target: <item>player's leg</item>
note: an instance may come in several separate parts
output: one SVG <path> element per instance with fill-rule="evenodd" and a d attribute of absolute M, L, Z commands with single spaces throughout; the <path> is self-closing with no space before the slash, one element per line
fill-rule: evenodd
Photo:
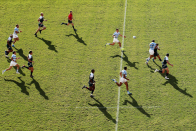
<path fill-rule="evenodd" d="M 74 28 L 74 25 L 75 24 L 71 23 L 74 30 L 74 31 L 78 31 Z"/>
<path fill-rule="evenodd" d="M 34 68 L 33 67 L 29 67 L 29 70 L 31 70 L 31 74 L 30 77 L 35 77 L 32 75 L 33 73 Z"/>
<path fill-rule="evenodd" d="M 160 61 L 162 61 L 159 55 L 156 56 L 158 57 Z"/>
<path fill-rule="evenodd" d="M 129 92 L 128 86 L 128 82 L 124 82 L 125 86 L 126 84 L 127 93 L 128 95 L 132 95 L 133 94 Z"/>
<path fill-rule="evenodd" d="M 95 88 L 95 84 L 92 84 L 94 85 L 90 87 L 91 91 L 92 91 L 90 97 L 95 97 L 93 95 Z"/>
<path fill-rule="evenodd" d="M 40 27 L 41 29 L 40 24 L 38 24 L 39 27 L 38 28 L 34 35 L 37 37 L 37 33 L 40 29 Z"/>
<path fill-rule="evenodd" d="M 19 74 L 20 74 L 18 71 L 20 67 L 18 64 L 14 65 L 18 68 L 17 69 L 16 73 Z"/>
<path fill-rule="evenodd" d="M 154 57 L 154 50 L 149 49 L 149 51 L 150 57 L 147 58 L 145 63 L 148 64 L 149 60 L 153 57 Z"/>
<path fill-rule="evenodd" d="M 46 28 L 43 24 L 43 28 L 40 30 L 42 31 L 46 29 Z"/>
<path fill-rule="evenodd" d="M 169 70 L 168 68 L 164 69 L 166 70 L 166 74 L 165 79 L 170 79 L 168 78 Z"/>
<path fill-rule="evenodd" d="M 2 71 L 2 74 L 4 74 L 4 72 L 9 70 L 14 66 L 10 66 L 9 68 Z"/>
<path fill-rule="evenodd" d="M 111 79 L 119 86 L 121 86 L 123 84 L 122 79 L 122 77 L 119 84 L 115 79 Z"/>

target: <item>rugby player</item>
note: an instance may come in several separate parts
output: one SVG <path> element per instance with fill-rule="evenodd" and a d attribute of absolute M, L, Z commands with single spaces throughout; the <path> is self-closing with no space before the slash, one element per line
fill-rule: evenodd
<path fill-rule="evenodd" d="M 154 57 L 154 49 L 156 45 L 155 40 L 151 40 L 153 41 L 149 44 L 149 49 L 150 47 L 149 51 L 150 57 L 147 58 L 145 63 L 148 64 L 149 60 L 153 57 Z"/>
<path fill-rule="evenodd" d="M 46 29 L 47 28 L 43 25 L 43 21 L 47 21 L 48 20 L 44 19 L 44 15 L 42 11 L 40 14 L 41 15 L 38 20 L 39 24 L 38 23 L 38 28 L 35 34 L 34 34 L 37 38 L 37 34 L 38 30 L 40 33 L 40 35 L 42 31 Z M 41 30 L 41 28 L 42 28 L 42 29 Z"/>
<path fill-rule="evenodd" d="M 168 56 L 169 58 L 169 54 L 168 52 L 164 58 L 163 62 L 162 63 L 162 70 L 160 70 L 156 69 L 155 72 L 157 72 L 164 73 L 166 69 L 166 74 L 165 79 L 170 79 L 167 77 L 169 73 L 169 67 L 168 69 L 167 64 L 171 65 L 173 68 L 173 64 L 170 64 L 169 61 Z"/>
<path fill-rule="evenodd" d="M 35 77 L 31 74 L 33 74 L 34 67 L 33 69 L 33 64 L 31 63 L 34 63 L 32 54 L 34 53 L 31 51 L 29 51 L 29 54 L 27 58 L 28 60 L 28 67 L 24 65 L 20 68 L 24 68 L 24 67 L 30 70 L 31 72 L 30 78 L 31 76 L 31 78 Z"/>
<path fill-rule="evenodd" d="M 16 41 L 19 41 L 19 38 L 17 34 L 23 31 L 19 31 L 19 25 L 17 24 L 14 30 L 13 36 L 14 40 L 13 45 L 12 43 L 12 47 L 15 47 L 15 45 L 14 45 Z"/>
<path fill-rule="evenodd" d="M 85 88 L 91 91 L 92 91 L 90 97 L 94 98 L 92 97 L 94 97 L 93 94 L 93 93 L 95 89 L 95 85 L 94 76 L 95 71 L 96 70 L 92 69 L 89 77 L 89 83 L 88 81 L 89 87 L 86 87 L 85 84 L 82 88 L 82 89 Z"/>
<path fill-rule="evenodd" d="M 73 15 L 71 10 L 70 13 L 68 16 L 68 23 L 63 23 L 60 25 L 64 24 L 68 26 L 70 24 L 72 24 L 72 26 L 74 30 L 75 31 L 76 31 L 78 30 L 74 28 L 74 24 L 73 24 L 72 20 L 74 20 Z"/>
<path fill-rule="evenodd" d="M 119 29 L 116 29 L 116 33 L 115 31 L 113 35 L 112 34 L 113 39 L 113 43 L 106 43 L 106 45 L 104 46 L 111 45 L 115 45 L 113 44 L 118 43 L 121 50 L 123 51 L 122 47 L 121 49 L 121 44 L 119 40 L 118 39 L 119 34 L 120 36 L 126 38 L 126 36 L 122 36 L 119 31 Z"/>
<path fill-rule="evenodd" d="M 7 55 L 11 52 L 13 52 L 13 50 L 11 46 L 11 45 L 13 41 L 12 42 L 13 35 L 11 33 L 7 41 L 7 49 L 9 50 L 5 51 L 5 57 L 10 57 Z"/>
<path fill-rule="evenodd" d="M 124 71 L 123 69 L 120 73 L 121 79 L 120 78 L 120 83 L 118 83 L 115 79 L 111 79 L 120 87 L 123 83 L 126 85 L 127 93 L 128 95 L 132 95 L 132 93 L 130 93 L 128 88 L 128 84 L 127 80 L 129 80 L 127 77 L 127 70 L 126 72 L 127 68 L 128 67 L 124 67 Z"/>

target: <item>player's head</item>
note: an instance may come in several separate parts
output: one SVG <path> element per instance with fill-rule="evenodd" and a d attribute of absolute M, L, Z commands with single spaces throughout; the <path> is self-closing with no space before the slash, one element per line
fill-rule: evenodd
<path fill-rule="evenodd" d="M 43 12 L 41 12 L 40 15 L 43 16 Z"/>
<path fill-rule="evenodd" d="M 92 69 L 91 72 L 94 73 L 95 71 L 96 70 Z"/>
<path fill-rule="evenodd" d="M 70 14 L 72 14 L 72 11 L 70 11 Z"/>
<path fill-rule="evenodd" d="M 125 65 L 124 70 L 127 70 L 127 67 Z"/>
<path fill-rule="evenodd" d="M 30 50 L 29 53 L 30 54 L 34 53 Z"/>
<path fill-rule="evenodd" d="M 11 39 L 13 36 L 13 34 L 10 34 Z"/>
<path fill-rule="evenodd" d="M 169 57 L 169 53 L 167 53 L 166 56 Z"/>
<path fill-rule="evenodd" d="M 16 27 L 19 28 L 19 25 L 17 24 L 16 23 Z"/>
<path fill-rule="evenodd" d="M 16 54 L 16 51 L 13 51 L 13 54 Z"/>
<path fill-rule="evenodd" d="M 152 40 L 152 42 L 155 42 L 155 40 Z"/>
<path fill-rule="evenodd" d="M 117 27 L 116 32 L 119 32 L 119 29 Z"/>

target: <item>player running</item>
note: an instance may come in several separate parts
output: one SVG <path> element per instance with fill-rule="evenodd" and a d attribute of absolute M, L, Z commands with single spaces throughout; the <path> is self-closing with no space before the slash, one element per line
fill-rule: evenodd
<path fill-rule="evenodd" d="M 122 36 L 119 31 L 119 29 L 116 29 L 116 33 L 115 31 L 112 37 L 115 37 L 113 39 L 113 43 L 106 43 L 106 45 L 104 46 L 111 45 L 115 45 L 113 44 L 118 43 L 121 50 L 123 51 L 123 48 L 121 48 L 121 44 L 119 40 L 118 39 L 119 34 L 120 36 L 126 38 L 126 36 Z"/>
<path fill-rule="evenodd" d="M 5 57 L 10 57 L 7 55 L 11 52 L 13 52 L 13 50 L 11 46 L 11 45 L 13 41 L 12 42 L 13 35 L 11 33 L 7 41 L 7 49 L 9 50 L 5 51 Z"/>
<path fill-rule="evenodd" d="M 13 45 L 12 43 L 12 47 L 15 47 L 15 45 L 14 45 L 16 41 L 19 41 L 19 38 L 17 34 L 23 31 L 19 31 L 19 25 L 17 24 L 14 30 L 13 36 L 14 40 Z"/>
<path fill-rule="evenodd" d="M 74 20 L 73 15 L 71 10 L 70 13 L 68 16 L 68 23 L 62 23 L 61 25 L 65 24 L 65 25 L 69 26 L 67 25 L 72 24 L 72 26 L 75 32 L 76 31 L 78 30 L 74 28 L 74 24 L 73 24 L 72 20 Z"/>
<path fill-rule="evenodd" d="M 32 63 L 34 63 L 32 54 L 34 53 L 31 51 L 29 51 L 29 54 L 27 58 L 28 60 L 28 67 L 24 65 L 20 68 L 24 68 L 24 67 L 30 70 L 31 72 L 31 73 L 30 77 L 33 78 L 35 76 L 32 75 L 33 73 L 34 68 L 33 67 Z"/>
<path fill-rule="evenodd" d="M 93 95 L 94 89 L 95 91 L 95 87 L 94 74 L 95 70 L 93 69 L 92 69 L 89 77 L 89 80 L 88 84 L 89 82 L 89 87 L 86 87 L 85 84 L 82 88 L 82 89 L 85 88 L 91 91 L 92 91 L 90 97 L 94 98 L 92 97 L 95 97 Z"/>
<path fill-rule="evenodd" d="M 4 72 L 9 70 L 14 66 L 18 67 L 17 68 L 17 69 L 16 73 L 19 74 L 20 74 L 18 71 L 18 70 L 20 66 L 15 62 L 17 62 L 16 59 L 20 59 L 20 57 L 16 58 L 16 52 L 14 50 L 11 58 L 10 68 L 9 66 L 9 68 L 2 71 L 2 74 L 4 74 Z"/>
<path fill-rule="evenodd" d="M 44 19 L 44 15 L 42 11 L 40 14 L 41 15 L 38 20 L 39 24 L 38 23 L 38 28 L 35 34 L 34 34 L 37 38 L 37 34 L 38 30 L 40 33 L 40 35 L 42 31 L 46 29 L 47 28 L 43 25 L 43 21 L 47 21 L 48 20 Z M 42 28 L 42 29 L 41 30 L 41 28 Z"/>
<path fill-rule="evenodd" d="M 123 83 L 126 85 L 127 93 L 128 95 L 132 95 L 132 93 L 130 93 L 128 88 L 128 84 L 127 80 L 129 80 L 127 77 L 127 70 L 126 72 L 127 68 L 128 67 L 124 67 L 124 71 L 123 69 L 120 73 L 121 79 L 120 78 L 120 83 L 118 83 L 115 79 L 111 79 L 120 87 Z"/>
<path fill-rule="evenodd" d="M 148 64 L 149 60 L 153 57 L 154 57 L 154 49 L 156 45 L 155 40 L 151 40 L 153 41 L 149 44 L 149 49 L 150 47 L 149 51 L 150 57 L 147 58 L 145 63 Z"/>
<path fill-rule="evenodd" d="M 169 58 L 169 53 L 167 53 L 162 63 L 162 70 L 160 70 L 156 69 L 155 72 L 157 72 L 164 73 L 166 69 L 167 72 L 166 73 L 165 79 L 170 79 L 167 77 L 169 73 L 169 70 L 167 66 L 167 63 L 173 67 L 173 64 L 170 64 L 169 61 L 168 56 Z"/>
<path fill-rule="evenodd" d="M 161 50 L 160 49 L 158 45 L 160 44 L 157 43 L 154 49 L 154 54 L 153 63 L 156 58 L 156 55 L 158 57 L 160 61 L 162 61 L 157 51 L 157 50 Z"/>

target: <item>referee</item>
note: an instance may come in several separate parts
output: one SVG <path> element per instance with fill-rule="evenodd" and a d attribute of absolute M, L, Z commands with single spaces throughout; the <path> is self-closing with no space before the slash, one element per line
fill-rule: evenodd
<path fill-rule="evenodd" d="M 60 25 L 64 24 L 67 25 L 72 24 L 72 26 L 74 30 L 74 31 L 78 31 L 74 28 L 74 25 L 72 21 L 73 19 L 74 21 L 73 15 L 71 10 L 70 13 L 68 16 L 68 23 L 63 23 Z"/>

